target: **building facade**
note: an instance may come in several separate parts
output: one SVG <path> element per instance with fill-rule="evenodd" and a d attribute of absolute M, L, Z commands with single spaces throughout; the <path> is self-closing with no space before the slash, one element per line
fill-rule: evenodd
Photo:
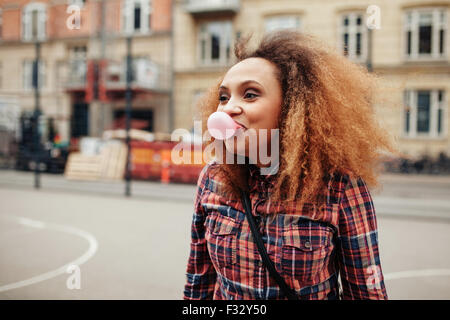
<path fill-rule="evenodd" d="M 104 130 L 124 127 L 126 76 L 127 38 L 131 37 L 131 49 L 133 72 L 131 77 L 132 99 L 132 127 L 153 131 L 169 132 L 172 91 L 171 46 L 172 13 L 170 0 L 40 0 L 36 1 L 18 0 L 0 0 L 0 98 L 15 97 L 22 112 L 33 111 L 35 104 L 33 81 L 33 62 L 36 57 L 36 42 L 40 42 L 40 55 L 38 84 L 40 88 L 40 105 L 45 118 L 54 118 L 59 133 L 63 140 L 85 136 L 100 136 Z"/>
<path fill-rule="evenodd" d="M 199 97 L 234 63 L 233 44 L 238 37 L 251 33 L 255 42 L 267 31 L 283 28 L 292 28 L 318 36 L 355 62 L 367 66 L 382 78 L 383 87 L 374 106 L 380 121 L 395 137 L 402 152 L 412 156 L 429 155 L 435 157 L 441 152 L 450 153 L 449 125 L 450 65 L 449 55 L 450 47 L 449 24 L 450 2 L 442 0 L 373 0 L 335 0 L 321 1 L 299 0 L 0 0 L 0 101 L 16 101 L 22 112 L 34 109 L 33 64 L 36 54 L 35 41 L 41 42 L 41 57 L 38 80 L 41 91 L 41 107 L 45 116 L 54 118 L 63 139 L 87 135 L 98 136 L 106 129 L 124 127 L 127 36 L 132 35 L 133 74 L 132 79 L 133 103 L 132 126 L 152 131 L 169 133 L 176 128 L 192 129 L 195 120 L 199 118 L 195 107 Z"/>
<path fill-rule="evenodd" d="M 235 62 L 233 58 L 233 42 L 241 35 L 252 33 L 255 40 L 261 37 L 265 32 L 281 28 L 294 28 L 317 36 L 335 47 L 353 61 L 369 66 L 374 72 L 382 77 L 382 90 L 374 106 L 380 121 L 394 136 L 401 151 L 414 157 L 426 154 L 435 158 L 441 151 L 450 155 L 449 124 L 450 65 L 449 54 L 450 47 L 449 26 L 450 3 L 446 1 L 420 0 L 400 0 L 396 1 L 382 0 L 369 1 L 361 0 L 345 1 L 339 0 L 319 1 L 297 0 L 213 0 L 209 1 L 191 0 L 176 0 L 174 4 L 174 62 L 175 82 L 174 93 L 175 117 L 174 122 L 176 127 L 191 128 L 194 120 L 199 117 L 194 112 L 197 99 L 206 90 Z"/>

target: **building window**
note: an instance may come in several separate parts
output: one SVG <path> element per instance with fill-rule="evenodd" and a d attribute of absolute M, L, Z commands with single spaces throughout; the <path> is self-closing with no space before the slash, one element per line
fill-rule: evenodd
<path fill-rule="evenodd" d="M 87 58 L 87 47 L 84 45 L 78 45 L 70 48 L 70 50 L 69 55 L 71 60 L 86 60 Z"/>
<path fill-rule="evenodd" d="M 122 13 L 122 28 L 123 32 L 128 34 L 137 33 L 147 33 L 150 29 L 151 2 L 148 0 L 124 0 L 123 4 Z"/>
<path fill-rule="evenodd" d="M 405 107 L 404 112 L 404 134 L 408 137 L 429 137 L 433 138 L 437 137 L 441 137 L 445 134 L 444 130 L 446 114 L 444 90 L 404 90 L 404 103 Z"/>
<path fill-rule="evenodd" d="M 74 46 L 70 48 L 69 57 L 70 71 L 69 76 L 69 80 L 70 84 L 84 84 L 86 80 L 87 68 L 87 46 Z"/>
<path fill-rule="evenodd" d="M 418 59 L 422 58 L 433 59 L 438 59 L 444 57 L 445 53 L 445 42 L 447 26 L 446 11 L 442 8 L 425 8 L 419 9 L 410 10 L 405 13 L 405 52 L 407 59 Z"/>
<path fill-rule="evenodd" d="M 339 42 L 341 48 L 341 52 L 351 60 L 360 61 L 365 61 L 367 54 L 367 29 L 365 26 L 364 18 L 364 14 L 360 12 L 349 12 L 351 13 L 346 13 L 341 16 L 339 28 L 340 41 Z"/>
<path fill-rule="evenodd" d="M 45 4 L 37 2 L 32 2 L 24 7 L 22 14 L 22 39 L 25 41 L 33 41 L 38 40 L 43 41 L 46 37 L 46 8 Z"/>
<path fill-rule="evenodd" d="M 30 90 L 34 89 L 33 86 L 33 68 L 34 60 L 26 60 L 24 61 L 23 62 L 23 86 L 24 90 Z M 39 70 L 38 85 L 41 90 L 45 85 L 45 64 L 41 59 L 39 62 Z"/>
<path fill-rule="evenodd" d="M 83 8 L 86 2 L 86 0 L 68 0 L 68 5 L 76 5 L 82 8 L 82 6 Z"/>
<path fill-rule="evenodd" d="M 288 15 L 283 15 L 281 16 L 275 16 L 269 17 L 265 19 L 265 32 L 269 32 L 282 29 L 292 29 L 299 30 L 300 28 L 300 17 L 296 16 Z"/>
<path fill-rule="evenodd" d="M 199 30 L 198 42 L 199 62 L 202 65 L 226 65 L 230 63 L 231 57 L 232 35 L 232 25 L 231 21 L 223 21 L 219 22 L 214 22 L 204 23 L 200 25 Z"/>

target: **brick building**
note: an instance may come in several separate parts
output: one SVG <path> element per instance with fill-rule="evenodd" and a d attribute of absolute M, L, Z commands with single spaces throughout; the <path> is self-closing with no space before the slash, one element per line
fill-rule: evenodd
<path fill-rule="evenodd" d="M 395 136 L 402 151 L 415 156 L 426 154 L 435 156 L 441 151 L 450 155 L 449 124 L 450 65 L 449 2 L 436 0 L 349 0 L 308 1 L 301 0 L 57 0 L 50 1 L 0 0 L 0 96 L 16 99 L 23 110 L 33 110 L 34 96 L 31 82 L 32 62 L 36 51 L 30 38 L 42 36 L 42 109 L 47 116 L 55 117 L 64 137 L 100 134 L 106 128 L 123 125 L 125 80 L 126 33 L 133 33 L 132 49 L 136 71 L 133 86 L 133 119 L 146 130 L 169 132 L 176 128 L 192 129 L 193 122 L 198 116 L 194 112 L 197 99 L 214 81 L 234 63 L 232 49 L 235 38 L 252 31 L 256 40 L 266 31 L 282 28 L 295 28 L 318 36 L 335 47 L 357 63 L 371 66 L 372 70 L 383 78 L 384 90 L 380 95 L 385 101 L 374 105 L 381 121 Z M 80 29 L 69 28 L 67 24 L 71 14 L 66 11 L 73 4 L 80 6 Z M 368 30 L 366 22 L 368 17 L 378 17 L 379 29 Z M 98 87 L 93 86 L 96 70 L 100 70 L 100 81 Z"/>
<path fill-rule="evenodd" d="M 21 111 L 33 110 L 34 106 L 34 91 L 32 83 L 32 72 L 36 40 L 41 43 L 39 82 L 41 90 L 41 107 L 44 115 L 55 119 L 63 139 L 88 135 L 98 136 L 106 129 L 123 127 L 124 123 L 127 36 L 132 35 L 132 63 L 134 72 L 132 78 L 133 106 L 132 125 L 146 130 L 168 132 L 170 124 L 171 88 L 171 0 L 43 0 L 35 1 L 15 0 L 0 0 L 1 25 L 0 46 L 0 96 L 17 97 Z"/>

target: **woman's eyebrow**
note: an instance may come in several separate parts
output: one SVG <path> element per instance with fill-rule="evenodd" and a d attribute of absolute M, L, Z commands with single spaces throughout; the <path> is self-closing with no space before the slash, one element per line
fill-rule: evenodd
<path fill-rule="evenodd" d="M 255 80 L 246 80 L 242 82 L 238 85 L 240 86 L 247 85 L 245 84 L 253 83 L 257 84 L 262 87 L 264 88 L 260 83 Z M 228 90 L 228 88 L 226 86 L 222 85 L 218 88 L 220 89 L 224 89 Z"/>

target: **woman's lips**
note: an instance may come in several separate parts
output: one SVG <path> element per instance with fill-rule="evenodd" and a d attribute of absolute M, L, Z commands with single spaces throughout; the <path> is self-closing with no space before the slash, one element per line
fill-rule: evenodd
<path fill-rule="evenodd" d="M 234 122 L 236 122 L 243 130 L 247 130 L 247 128 L 239 122 L 234 120 Z"/>

